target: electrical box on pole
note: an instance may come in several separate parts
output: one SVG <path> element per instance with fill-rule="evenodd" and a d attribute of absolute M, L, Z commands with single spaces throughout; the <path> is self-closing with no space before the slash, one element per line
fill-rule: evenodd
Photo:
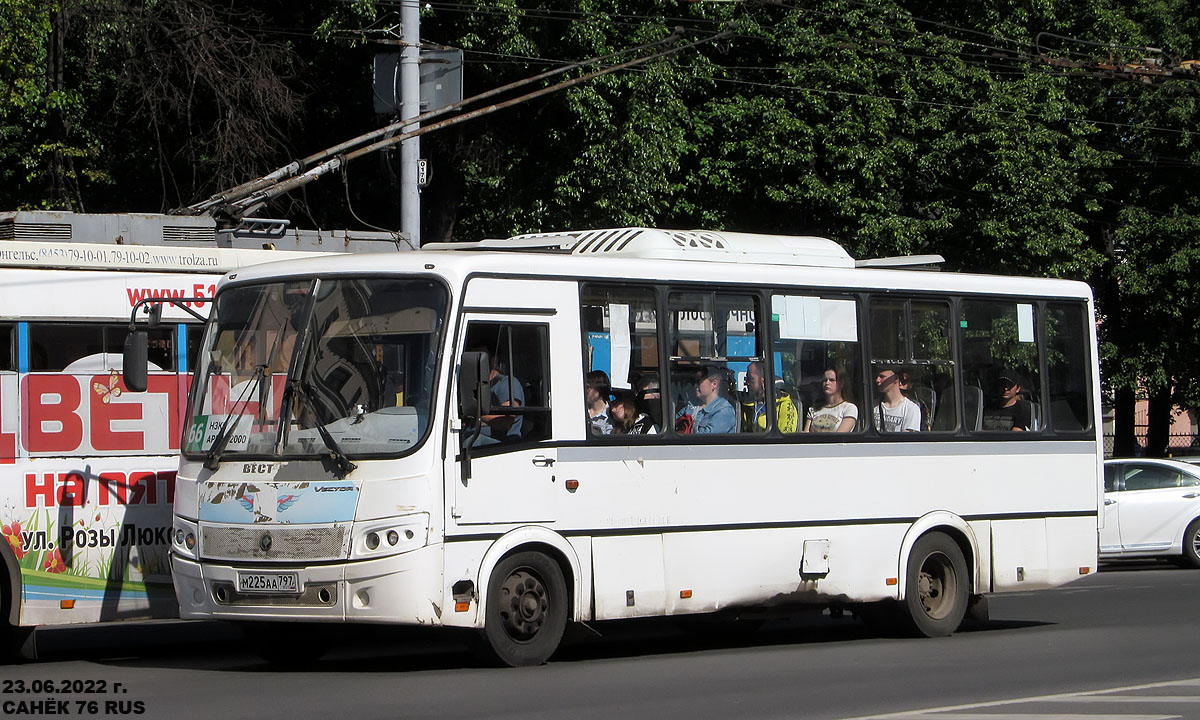
<path fill-rule="evenodd" d="M 422 112 L 437 110 L 463 100 L 462 68 L 463 53 L 461 49 L 450 48 L 446 49 L 422 49 L 420 53 L 420 103 Z M 374 61 L 374 111 L 379 114 L 394 115 L 399 114 L 401 109 L 400 53 L 376 53 Z"/>

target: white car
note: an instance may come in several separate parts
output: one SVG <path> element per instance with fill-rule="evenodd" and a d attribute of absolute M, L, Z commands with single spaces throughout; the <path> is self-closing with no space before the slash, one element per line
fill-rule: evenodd
<path fill-rule="evenodd" d="M 1167 557 L 1192 567 L 1200 568 L 1200 466 L 1171 460 L 1147 459 L 1113 459 L 1105 462 L 1105 523 L 1100 535 L 1100 559 L 1147 557 Z"/>

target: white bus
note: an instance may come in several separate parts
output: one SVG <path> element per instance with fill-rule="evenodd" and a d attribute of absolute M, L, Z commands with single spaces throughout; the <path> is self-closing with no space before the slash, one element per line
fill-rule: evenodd
<path fill-rule="evenodd" d="M 122 350 L 134 305 L 152 296 L 186 299 L 182 304 L 203 315 L 222 273 L 252 264 L 356 247 L 383 249 L 382 237 L 363 238 L 291 230 L 276 222 L 248 232 L 218 232 L 213 219 L 154 215 L 94 215 L 41 211 L 0 213 L 0 530 L 0 653 L 35 655 L 33 626 L 178 615 L 170 580 L 168 539 L 188 385 L 203 324 L 182 308 L 166 305 L 161 326 L 149 331 L 148 352 L 153 371 L 146 394 L 131 393 L 120 379 Z"/>
<path fill-rule="evenodd" d="M 828 239 L 631 228 L 559 233 L 462 244 L 442 244 L 387 258 L 345 256 L 247 269 L 223 280 L 203 339 L 176 488 L 171 567 L 183 617 L 243 621 L 260 654 L 293 659 L 321 653 L 320 634 L 295 623 L 396 623 L 477 628 L 498 660 L 510 665 L 542 664 L 556 649 L 568 622 L 671 615 L 785 613 L 806 606 L 848 609 L 870 621 L 898 621 L 918 635 L 949 635 L 987 593 L 1055 587 L 1095 570 L 1102 478 L 1097 357 L 1091 291 L 1080 282 L 866 267 Z M 609 379 L 614 432 L 596 435 L 584 404 L 588 376 Z M 898 428 L 878 404 L 885 393 L 889 409 L 916 409 Z M 836 408 L 840 421 L 814 424 L 843 432 L 815 432 L 808 420 Z M 620 432 L 632 412 L 647 432 Z"/>

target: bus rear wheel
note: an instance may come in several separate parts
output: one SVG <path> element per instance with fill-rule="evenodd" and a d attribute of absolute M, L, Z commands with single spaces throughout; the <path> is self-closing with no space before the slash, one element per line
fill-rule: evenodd
<path fill-rule="evenodd" d="M 966 563 L 960 548 L 948 535 L 935 532 L 919 538 L 913 547 L 908 560 L 904 606 L 913 633 L 928 637 L 938 637 L 950 635 L 959 627 L 966 612 L 970 590 Z"/>
<path fill-rule="evenodd" d="M 558 564 L 544 554 L 536 552 L 521 552 L 503 559 L 496 567 L 489 582 L 484 622 L 484 635 L 492 659 L 510 667 L 542 665 L 557 649 L 566 627 L 568 603 L 565 580 Z"/>

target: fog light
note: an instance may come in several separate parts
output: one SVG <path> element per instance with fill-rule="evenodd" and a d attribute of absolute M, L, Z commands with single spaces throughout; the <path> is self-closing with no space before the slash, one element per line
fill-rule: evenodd
<path fill-rule="evenodd" d="M 194 549 L 196 544 L 196 539 L 193 533 L 187 533 L 185 540 L 185 545 L 188 550 Z"/>
<path fill-rule="evenodd" d="M 394 546 L 399 542 L 399 533 L 395 530 L 389 530 L 387 533 L 387 538 L 389 545 Z"/>
<path fill-rule="evenodd" d="M 366 537 L 366 545 L 369 550 L 374 550 L 378 548 L 380 543 L 380 536 L 375 532 L 371 532 Z"/>

